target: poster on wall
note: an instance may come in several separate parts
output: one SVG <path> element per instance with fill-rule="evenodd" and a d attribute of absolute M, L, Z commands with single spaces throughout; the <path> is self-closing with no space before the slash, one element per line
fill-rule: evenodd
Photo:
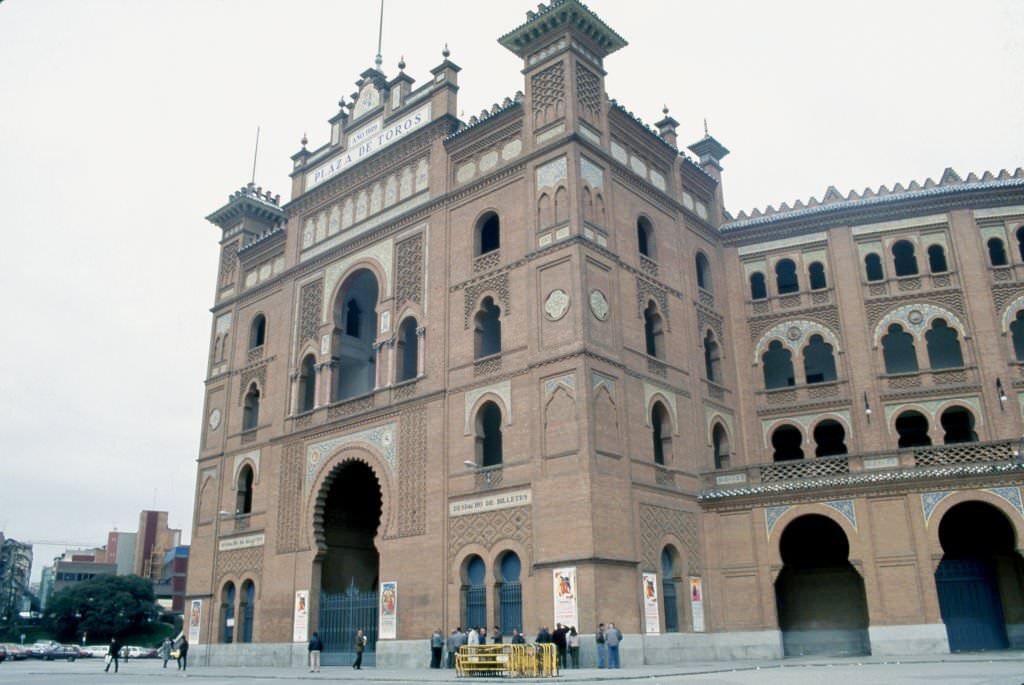
<path fill-rule="evenodd" d="M 189 614 L 187 639 L 191 645 L 199 645 L 200 629 L 202 606 L 202 600 L 191 600 Z"/>
<path fill-rule="evenodd" d="M 644 610 L 645 634 L 660 634 L 660 619 L 657 586 L 657 575 L 654 573 L 642 572 L 642 590 Z"/>
<path fill-rule="evenodd" d="M 554 622 L 569 626 L 578 626 L 578 616 L 576 582 L 576 567 L 568 567 L 553 570 L 554 611 Z"/>
<path fill-rule="evenodd" d="M 397 581 L 390 581 L 380 583 L 379 631 L 378 636 L 379 639 L 397 639 Z"/>
<path fill-rule="evenodd" d="M 294 617 L 293 620 L 293 642 L 306 642 L 308 638 L 309 592 L 308 590 L 295 591 Z"/>
<path fill-rule="evenodd" d="M 702 581 L 700 577 L 689 577 L 689 590 L 691 607 L 692 627 L 693 632 L 705 632 Z"/>

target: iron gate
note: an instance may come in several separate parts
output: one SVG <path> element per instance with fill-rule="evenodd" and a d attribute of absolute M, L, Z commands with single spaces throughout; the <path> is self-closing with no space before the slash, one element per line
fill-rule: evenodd
<path fill-rule="evenodd" d="M 935 575 L 941 614 L 946 627 L 951 651 L 966 651 L 996 649 L 1007 649 L 1008 643 L 1003 613 L 995 577 L 991 565 L 980 559 L 942 559 Z"/>
<path fill-rule="evenodd" d="M 351 665 L 355 659 L 355 637 L 358 629 L 362 629 L 367 639 L 363 657 L 363 666 L 375 666 L 375 651 L 378 634 L 378 593 L 374 591 L 360 591 L 353 581 L 348 589 L 341 593 L 321 593 L 320 600 L 319 635 L 324 645 L 321 659 L 323 665 Z"/>
<path fill-rule="evenodd" d="M 505 582 L 500 587 L 499 595 L 500 605 L 500 628 L 503 635 L 511 635 L 513 628 L 523 631 L 522 618 L 522 590 L 519 582 Z"/>

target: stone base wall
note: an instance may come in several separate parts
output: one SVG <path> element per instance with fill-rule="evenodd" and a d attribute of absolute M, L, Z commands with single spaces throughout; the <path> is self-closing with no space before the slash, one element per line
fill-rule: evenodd
<path fill-rule="evenodd" d="M 950 652 L 946 628 L 944 624 L 931 624 L 882 626 L 870 626 L 868 630 L 872 656 L 903 656 L 937 654 L 946 654 Z"/>
<path fill-rule="evenodd" d="M 288 667 L 305 668 L 308 663 L 308 652 L 306 643 L 236 643 L 230 644 L 195 645 L 189 649 L 189 666 L 244 667 Z"/>

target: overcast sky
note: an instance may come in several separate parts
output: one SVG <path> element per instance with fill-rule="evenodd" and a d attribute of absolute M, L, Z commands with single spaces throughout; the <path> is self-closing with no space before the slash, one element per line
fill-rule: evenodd
<path fill-rule="evenodd" d="M 3 208 L 0 280 L 5 326 L 0 349 L 0 530 L 14 539 L 103 544 L 108 529 L 135 530 L 141 509 L 169 510 L 171 524 L 189 536 L 219 232 L 203 219 L 250 177 L 256 127 L 262 126 L 256 182 L 288 198 L 290 159 L 305 131 L 313 149 L 325 142 L 339 96 L 350 96 L 360 72 L 372 65 L 377 35 L 378 2 L 223 0 L 6 0 L 0 7 L 0 204 Z M 731 212 L 822 195 L 830 183 L 843 191 L 939 176 L 947 165 L 962 174 L 1024 165 L 1024 3 L 1011 0 L 816 2 L 593 0 L 588 4 L 630 44 L 606 60 L 608 94 L 650 124 L 660 119 L 663 104 L 680 123 L 681 143 L 699 140 L 705 116 L 712 134 L 733 151 L 724 162 L 724 194 Z M 460 67 L 460 106 L 466 118 L 523 88 L 520 60 L 495 41 L 523 21 L 531 2 L 386 0 L 383 44 L 384 70 L 391 78 L 402 55 L 419 86 L 440 61 L 444 42 Z M 53 557 L 64 547 L 36 547 L 36 568 Z"/>

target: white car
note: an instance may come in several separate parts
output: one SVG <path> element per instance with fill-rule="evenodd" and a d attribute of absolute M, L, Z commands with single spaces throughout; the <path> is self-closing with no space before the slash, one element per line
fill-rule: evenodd
<path fill-rule="evenodd" d="M 102 658 L 105 657 L 109 650 L 109 645 L 90 645 L 88 646 L 84 646 L 80 648 L 83 654 L 92 657 Z"/>

